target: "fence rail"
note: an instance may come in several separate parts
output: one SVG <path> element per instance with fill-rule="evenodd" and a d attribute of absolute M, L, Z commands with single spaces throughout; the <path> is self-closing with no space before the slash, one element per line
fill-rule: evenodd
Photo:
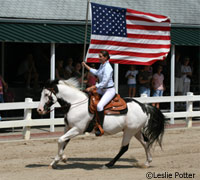
<path fill-rule="evenodd" d="M 0 128 L 9 128 L 20 127 L 24 127 L 23 133 L 24 139 L 29 139 L 30 137 L 30 128 L 34 126 L 39 126 L 60 125 L 64 125 L 64 118 L 42 119 L 32 119 L 32 109 L 36 109 L 38 107 L 39 103 L 40 102 L 33 102 L 31 98 L 27 98 L 26 97 L 25 102 L 3 103 L 0 104 L 0 111 L 5 110 L 15 110 L 24 109 L 24 116 L 21 120 L 5 121 L 1 121 L 0 124 Z M 200 111 L 193 111 L 193 102 L 199 102 L 200 100 L 200 95 L 192 95 L 194 94 L 189 92 L 187 96 L 174 96 L 152 97 L 144 97 L 134 98 L 137 100 L 143 103 L 169 103 L 182 102 L 186 102 L 186 111 L 184 112 L 167 112 L 163 114 L 168 118 L 186 118 L 186 124 L 187 128 L 192 127 L 192 118 L 195 117 L 200 117 Z M 61 106 L 57 103 L 52 107 L 57 108 Z M 173 121 L 170 122 L 173 124 Z"/>

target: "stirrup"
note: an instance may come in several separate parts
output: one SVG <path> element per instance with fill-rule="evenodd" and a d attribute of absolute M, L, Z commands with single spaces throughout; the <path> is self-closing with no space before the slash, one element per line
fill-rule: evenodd
<path fill-rule="evenodd" d="M 103 128 L 99 125 L 98 124 L 96 130 L 95 135 L 97 136 L 101 136 L 105 133 L 104 132 Z"/>

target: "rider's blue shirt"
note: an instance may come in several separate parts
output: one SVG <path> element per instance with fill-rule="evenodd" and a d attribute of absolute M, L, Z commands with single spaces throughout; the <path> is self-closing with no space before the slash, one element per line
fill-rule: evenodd
<path fill-rule="evenodd" d="M 110 61 L 107 61 L 103 64 L 101 64 L 98 70 L 91 68 L 90 67 L 90 72 L 98 77 L 99 81 L 98 85 L 97 83 L 96 86 L 96 87 L 101 89 L 110 87 L 114 86 L 113 77 L 113 69 L 109 62 Z"/>

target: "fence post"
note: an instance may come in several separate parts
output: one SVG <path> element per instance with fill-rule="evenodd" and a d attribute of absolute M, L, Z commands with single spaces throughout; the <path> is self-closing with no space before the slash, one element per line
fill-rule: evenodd
<path fill-rule="evenodd" d="M 31 127 L 29 126 L 27 126 L 23 128 L 23 137 L 25 140 L 29 140 L 30 138 L 30 131 Z M 24 120 L 32 120 L 31 115 L 32 117 L 32 109 L 24 109 Z M 25 98 L 25 102 L 27 103 L 32 102 L 32 99 L 30 98 Z"/>
<path fill-rule="evenodd" d="M 148 97 L 147 94 L 141 94 L 140 98 L 141 97 Z"/>
<path fill-rule="evenodd" d="M 186 105 L 187 111 L 188 112 L 192 112 L 193 110 L 193 101 L 187 101 L 187 107 Z M 186 120 L 186 126 L 189 128 L 193 127 L 192 126 L 192 117 L 187 117 Z M 193 93 L 192 92 L 187 92 L 187 96 L 191 96 L 189 97 L 193 96 Z"/>

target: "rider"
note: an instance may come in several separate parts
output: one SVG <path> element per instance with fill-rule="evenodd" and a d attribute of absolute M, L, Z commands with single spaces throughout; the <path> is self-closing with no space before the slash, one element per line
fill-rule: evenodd
<path fill-rule="evenodd" d="M 89 66 L 84 62 L 82 62 L 82 65 L 86 67 L 86 69 L 90 71 L 90 72 L 98 77 L 99 81 L 97 84 L 87 88 L 86 91 L 90 92 L 96 88 L 97 88 L 97 90 L 98 94 L 102 95 L 102 96 L 98 104 L 97 105 L 97 113 L 101 127 L 98 128 L 96 132 L 95 131 L 96 136 L 100 136 L 104 134 L 104 130 L 101 128 L 103 124 L 104 120 L 104 106 L 106 105 L 112 100 L 116 93 L 114 86 L 113 77 L 113 69 L 109 62 L 109 58 L 110 58 L 108 51 L 102 50 L 99 54 L 99 61 L 101 64 L 98 70 L 94 69 Z"/>

